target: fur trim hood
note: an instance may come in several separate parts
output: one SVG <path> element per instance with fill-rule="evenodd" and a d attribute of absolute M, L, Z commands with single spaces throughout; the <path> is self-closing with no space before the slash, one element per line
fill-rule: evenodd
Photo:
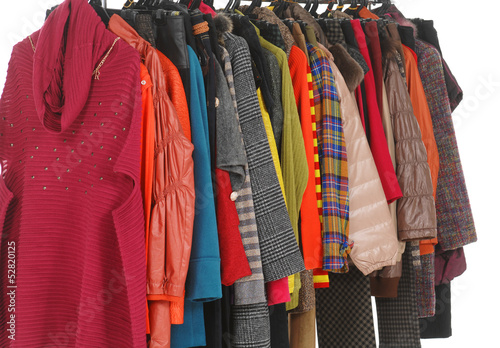
<path fill-rule="evenodd" d="M 233 30 L 233 23 L 231 19 L 225 14 L 223 12 L 219 12 L 214 18 L 214 23 L 216 28 L 218 39 L 218 41 L 221 46 L 225 46 L 224 43 L 223 34 L 227 32 L 232 32 Z"/>

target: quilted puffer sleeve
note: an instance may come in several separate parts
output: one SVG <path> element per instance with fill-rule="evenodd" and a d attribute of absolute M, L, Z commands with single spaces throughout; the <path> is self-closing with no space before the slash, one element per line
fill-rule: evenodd
<path fill-rule="evenodd" d="M 404 196 L 398 202 L 397 210 L 398 224 L 398 235 L 400 240 L 405 241 L 429 239 L 436 237 L 437 229 L 436 214 L 431 176 L 425 147 L 422 141 L 420 128 L 414 115 L 410 98 L 404 81 L 400 73 L 395 59 L 391 59 L 388 63 L 385 78 L 389 108 L 391 116 L 396 148 L 396 155 L 397 177 Z"/>

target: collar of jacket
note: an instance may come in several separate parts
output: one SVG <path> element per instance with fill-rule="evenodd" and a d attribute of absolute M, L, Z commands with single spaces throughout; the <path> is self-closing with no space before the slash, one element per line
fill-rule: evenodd
<path fill-rule="evenodd" d="M 335 60 L 334 61 L 338 69 L 340 70 L 343 77 L 350 92 L 353 92 L 356 88 L 363 81 L 364 77 L 364 72 L 362 68 L 358 62 L 351 57 L 347 51 L 342 45 L 337 43 L 337 44 L 332 45 L 329 49 Z"/>
<path fill-rule="evenodd" d="M 117 35 L 126 42 L 138 51 L 144 63 L 150 72 L 153 85 L 153 94 L 155 101 L 159 98 L 168 98 L 166 83 L 161 62 L 156 51 L 149 42 L 145 40 L 138 34 L 136 30 L 129 25 L 125 20 L 118 15 L 115 14 L 111 16 L 108 26 L 108 29 L 113 33 Z"/>
<path fill-rule="evenodd" d="M 47 131 L 54 133 L 60 133 L 68 129 L 78 116 L 86 103 L 93 78 L 93 72 L 113 43 L 116 36 L 106 30 L 105 25 L 86 0 L 66 0 L 52 12 L 40 30 L 31 36 L 36 45 L 33 61 L 33 95 L 39 119 Z"/>
<path fill-rule="evenodd" d="M 138 34 L 136 30 L 129 25 L 125 20 L 118 15 L 115 14 L 111 16 L 108 26 L 108 29 L 113 33 L 117 35 L 137 50 L 143 59 L 146 59 L 149 54 L 153 49 L 150 43 L 145 40 Z M 147 66 L 149 64 L 144 64 Z"/>

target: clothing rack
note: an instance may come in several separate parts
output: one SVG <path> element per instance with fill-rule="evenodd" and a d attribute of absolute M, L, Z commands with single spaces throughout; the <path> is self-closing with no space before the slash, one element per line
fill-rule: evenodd
<path fill-rule="evenodd" d="M 388 2 L 386 1 L 382 1 L 370 0 L 366 2 L 368 5 L 377 4 L 382 4 Z M 318 3 L 321 4 L 328 4 L 333 0 L 318 0 Z M 288 2 L 304 3 L 307 3 L 307 0 L 292 0 Z M 344 4 L 350 4 L 354 2 L 353 0 L 344 0 Z M 242 0 L 245 1 L 253 1 L 251 0 Z M 335 3 L 338 3 L 338 1 L 335 1 Z M 356 1 L 358 4 L 360 1 Z M 271 0 L 266 0 L 269 1 Z"/>

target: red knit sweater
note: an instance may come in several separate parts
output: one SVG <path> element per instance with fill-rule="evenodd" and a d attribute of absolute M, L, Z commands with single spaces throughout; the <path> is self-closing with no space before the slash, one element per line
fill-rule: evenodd
<path fill-rule="evenodd" d="M 141 108 L 139 55 L 129 45 L 110 33 L 88 3 L 83 0 L 66 0 L 50 16 L 40 31 L 31 35 L 33 46 L 28 38 L 15 46 L 9 66 L 7 80 L 0 104 L 0 153 L 3 174 L 0 180 L 0 225 L 2 229 L 2 252 L 0 256 L 0 285 L 3 291 L 10 285 L 15 285 L 15 312 L 8 312 L 9 298 L 4 295 L 0 297 L 0 346 L 37 347 L 53 346 L 108 347 L 145 347 L 145 294 L 144 217 L 140 188 L 140 138 Z M 10 341 L 6 332 L 11 313 L 15 315 L 15 341 Z M 99 80 L 93 78 L 93 72 L 112 47 L 100 70 Z M 8 271 L 8 259 L 15 260 L 15 273 Z M 7 254 L 7 244 L 14 242 L 13 253 Z"/>

